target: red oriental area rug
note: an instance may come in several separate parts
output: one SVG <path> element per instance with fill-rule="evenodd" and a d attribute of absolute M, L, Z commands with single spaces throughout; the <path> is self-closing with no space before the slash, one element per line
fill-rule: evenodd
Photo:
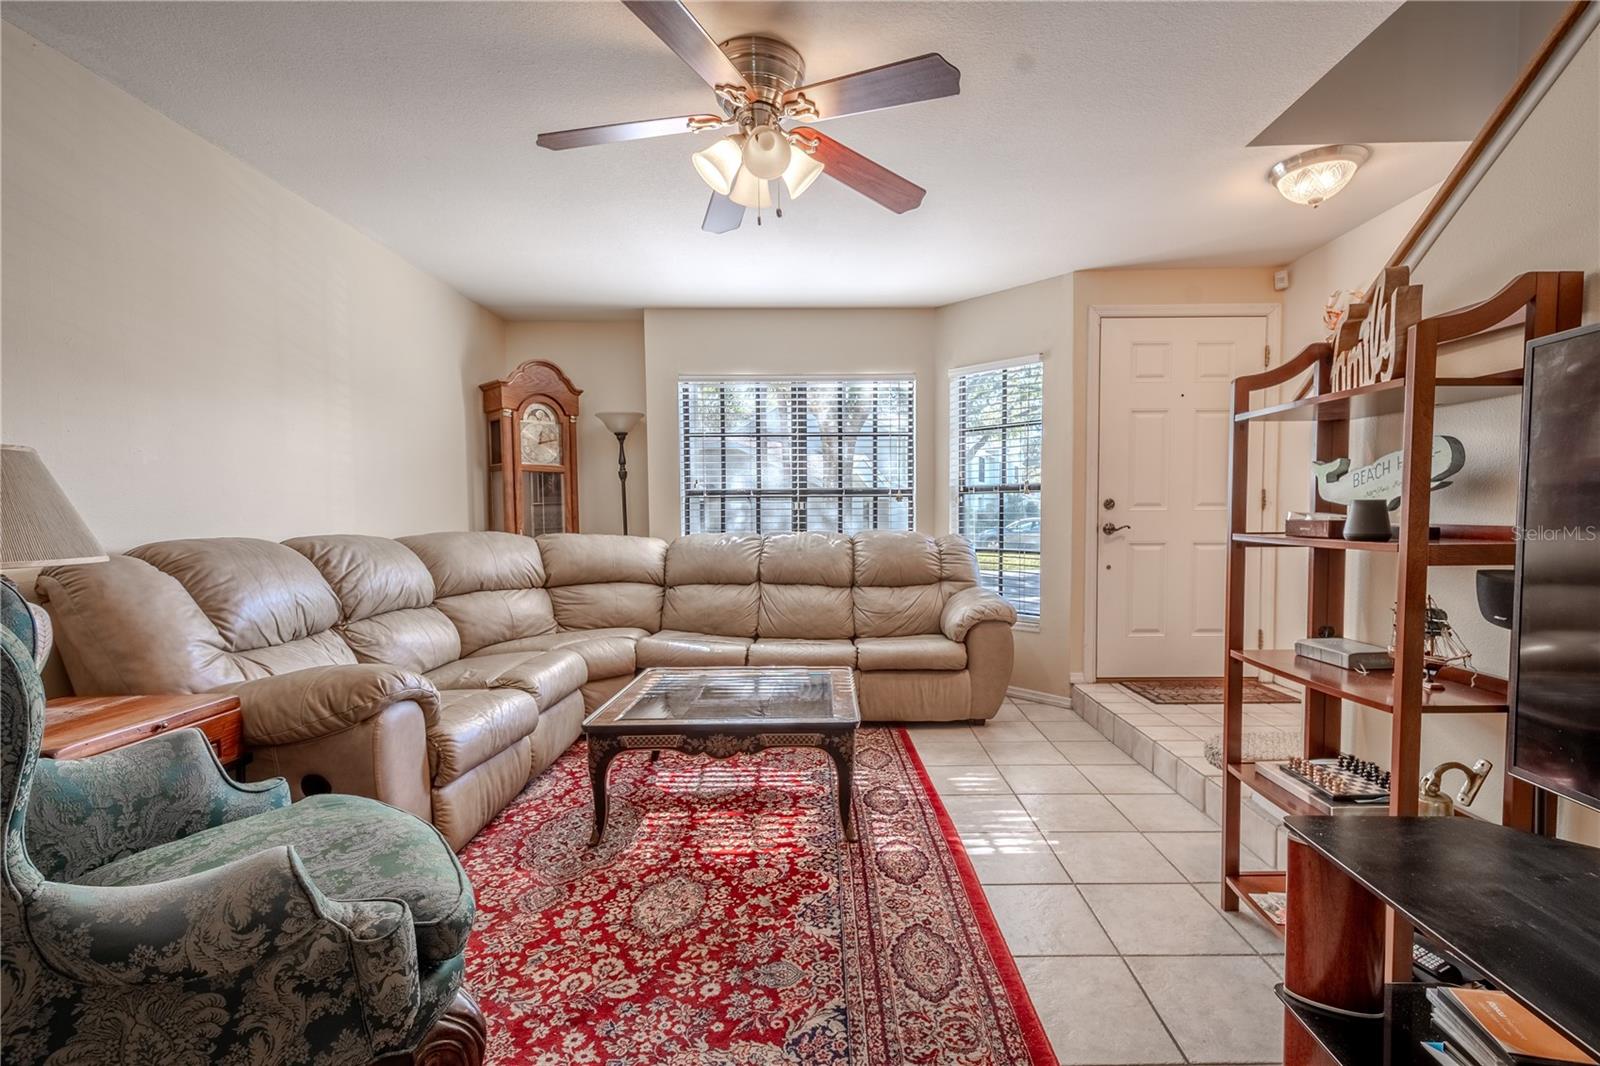
<path fill-rule="evenodd" d="M 582 743 L 567 753 L 473 841 L 461 858 L 476 887 L 479 914 L 469 947 L 467 981 L 489 1021 L 489 1062 L 516 1066 L 776 1066 L 780 1064 L 1055 1066 L 1055 1058 L 954 829 L 901 729 L 863 729 L 857 743 L 855 808 L 860 842 L 843 842 L 832 797 L 833 767 L 818 750 L 778 750 L 720 761 L 667 754 L 651 765 L 644 754 L 618 757 L 611 770 L 609 827 L 603 845 L 589 849 L 590 795 Z"/>

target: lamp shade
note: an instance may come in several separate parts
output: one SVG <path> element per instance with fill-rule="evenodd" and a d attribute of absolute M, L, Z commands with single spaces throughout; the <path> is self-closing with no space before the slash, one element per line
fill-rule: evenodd
<path fill-rule="evenodd" d="M 639 412 L 600 412 L 595 415 L 605 426 L 609 431 L 616 435 L 625 436 L 632 431 L 644 416 Z"/>
<path fill-rule="evenodd" d="M 704 182 L 715 192 L 722 195 L 728 195 L 742 162 L 742 147 L 744 138 L 741 134 L 722 138 L 692 155 L 692 163 Z"/>
<path fill-rule="evenodd" d="M 741 168 L 728 196 L 734 203 L 746 208 L 771 208 L 774 202 L 769 182 L 755 177 L 748 168 Z"/>
<path fill-rule="evenodd" d="M 0 568 L 26 568 L 106 561 L 106 554 L 33 448 L 14 445 L 0 445 Z"/>
<path fill-rule="evenodd" d="M 772 124 L 755 128 L 748 134 L 742 147 L 742 160 L 744 168 L 760 180 L 775 180 L 782 176 L 790 161 L 792 154 L 791 145 L 781 130 Z"/>
<path fill-rule="evenodd" d="M 795 149 L 792 153 L 789 163 L 782 176 L 783 181 L 791 199 L 798 199 L 823 172 L 824 165 L 805 151 Z"/>

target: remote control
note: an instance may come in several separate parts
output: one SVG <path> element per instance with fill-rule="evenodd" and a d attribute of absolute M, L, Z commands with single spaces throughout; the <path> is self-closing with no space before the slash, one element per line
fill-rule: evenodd
<path fill-rule="evenodd" d="M 1413 942 L 1413 960 L 1415 967 L 1436 980 L 1443 982 L 1453 982 L 1460 981 L 1462 976 L 1458 968 L 1446 958 L 1421 944 Z"/>

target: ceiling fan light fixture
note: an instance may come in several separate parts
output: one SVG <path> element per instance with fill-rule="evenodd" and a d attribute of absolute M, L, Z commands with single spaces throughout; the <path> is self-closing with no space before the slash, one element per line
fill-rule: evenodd
<path fill-rule="evenodd" d="M 757 178 L 765 181 L 779 179 L 790 164 L 793 150 L 786 136 L 776 125 L 763 125 L 752 129 L 744 141 L 743 150 L 743 166 Z"/>
<path fill-rule="evenodd" d="M 1268 172 L 1267 179 L 1289 201 L 1314 208 L 1341 191 L 1352 180 L 1360 166 L 1370 158 L 1371 150 L 1362 145 L 1330 145 L 1298 154 L 1275 164 Z"/>
<path fill-rule="evenodd" d="M 815 181 L 823 173 L 824 165 L 804 150 L 794 149 L 788 165 L 782 175 L 782 179 L 791 199 L 798 199 Z"/>
<path fill-rule="evenodd" d="M 756 177 L 747 166 L 739 170 L 730 191 L 727 195 L 734 203 L 746 208 L 768 209 L 774 206 L 770 182 Z"/>
<path fill-rule="evenodd" d="M 743 135 L 734 135 L 721 138 L 707 147 L 693 154 L 692 161 L 697 173 L 714 192 L 728 196 L 742 164 Z"/>

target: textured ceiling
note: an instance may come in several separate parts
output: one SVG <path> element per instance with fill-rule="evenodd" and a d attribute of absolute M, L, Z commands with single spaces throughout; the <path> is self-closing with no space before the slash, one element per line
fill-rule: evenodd
<path fill-rule="evenodd" d="M 1280 264 L 1443 178 L 1460 144 L 1385 144 L 1344 194 L 1315 211 L 1285 203 L 1262 177 L 1284 150 L 1246 145 L 1396 8 L 1396 3 L 690 3 L 714 38 L 761 30 L 787 39 L 805 54 L 810 81 L 937 50 L 963 71 L 961 96 L 828 122 L 826 132 L 929 189 L 922 208 L 899 217 L 824 178 L 778 222 L 717 236 L 698 230 L 707 195 L 687 159 L 704 134 L 552 153 L 534 146 L 539 131 L 711 110 L 711 93 L 619 3 L 5 3 L 3 16 L 486 305 L 512 317 L 556 317 L 665 306 L 931 306 L 1079 269 L 1136 265 Z"/>

